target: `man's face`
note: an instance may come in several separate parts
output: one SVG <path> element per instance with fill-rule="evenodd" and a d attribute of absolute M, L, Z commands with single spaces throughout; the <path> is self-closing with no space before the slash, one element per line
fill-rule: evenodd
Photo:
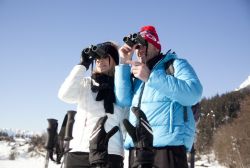
<path fill-rule="evenodd" d="M 148 52 L 146 57 L 146 46 L 144 46 L 140 45 L 136 46 L 136 50 L 135 50 L 137 57 L 138 61 L 142 63 L 146 63 L 149 60 L 155 57 L 156 56 L 158 56 L 159 52 L 160 51 L 156 48 L 150 43 L 148 43 Z"/>

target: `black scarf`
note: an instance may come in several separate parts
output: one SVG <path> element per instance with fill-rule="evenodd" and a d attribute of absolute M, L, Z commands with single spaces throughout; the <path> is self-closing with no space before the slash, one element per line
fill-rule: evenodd
<path fill-rule="evenodd" d="M 159 55 L 154 57 L 151 59 L 147 61 L 147 65 L 150 70 L 154 69 L 153 68 L 156 64 L 158 62 L 163 58 L 163 55 L 160 53 Z"/>
<path fill-rule="evenodd" d="M 96 97 L 96 101 L 99 101 L 104 100 L 104 108 L 106 113 L 110 113 L 113 114 L 114 112 L 113 102 L 114 104 L 115 102 L 114 85 L 114 77 L 108 76 L 109 75 L 94 73 L 96 74 L 92 74 L 91 79 L 93 79 L 97 84 L 98 82 L 99 86 L 97 86 L 91 82 L 91 90 L 94 92 L 98 92 Z"/>

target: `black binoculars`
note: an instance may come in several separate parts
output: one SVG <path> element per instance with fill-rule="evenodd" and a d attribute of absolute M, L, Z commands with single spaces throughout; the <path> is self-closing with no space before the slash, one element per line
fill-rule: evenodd
<path fill-rule="evenodd" d="M 130 35 L 123 38 L 123 41 L 132 48 L 134 45 L 139 44 L 143 46 L 146 46 L 147 45 L 147 41 L 138 33 L 133 33 L 135 34 L 130 34 Z"/>
<path fill-rule="evenodd" d="M 83 54 L 86 54 L 89 58 L 91 60 L 99 59 L 101 58 L 105 58 L 107 54 L 107 53 L 105 49 L 103 49 L 102 45 L 95 45 L 97 46 L 91 45 L 90 47 L 86 48 L 83 50 Z"/>

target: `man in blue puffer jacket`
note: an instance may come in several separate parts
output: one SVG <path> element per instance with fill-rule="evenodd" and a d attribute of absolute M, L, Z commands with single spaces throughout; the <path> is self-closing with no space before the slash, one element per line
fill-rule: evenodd
<path fill-rule="evenodd" d="M 138 43 L 131 45 L 125 44 L 118 50 L 121 58 L 121 64 L 115 68 L 115 81 L 116 101 L 121 106 L 139 107 L 144 112 L 153 131 L 153 140 L 154 162 L 155 167 L 164 168 L 188 168 L 186 151 L 190 151 L 194 140 L 195 132 L 195 123 L 192 111 L 191 106 L 195 104 L 201 99 L 202 93 L 202 86 L 195 72 L 190 64 L 184 59 L 177 58 L 175 53 L 169 52 L 165 55 L 161 54 L 161 47 L 157 33 L 153 26 L 143 26 L 138 34 L 147 42 L 144 46 Z M 125 148 L 129 150 L 129 165 L 131 166 L 135 156 L 134 154 L 136 149 L 132 139 L 128 134 L 125 140 Z M 166 64 L 169 60 L 173 60 L 174 75 L 171 75 L 166 72 Z M 130 111 L 129 119 L 130 123 L 135 126 L 136 124 L 136 116 Z M 138 61 L 132 61 L 132 56 L 135 50 Z"/>

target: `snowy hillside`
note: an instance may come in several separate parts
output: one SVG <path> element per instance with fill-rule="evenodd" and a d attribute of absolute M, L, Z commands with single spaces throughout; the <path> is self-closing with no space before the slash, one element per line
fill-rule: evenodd
<path fill-rule="evenodd" d="M 42 149 L 38 149 L 33 147 L 29 144 L 29 140 L 20 138 L 15 138 L 14 141 L 3 141 L 5 140 L 0 141 L 0 168 L 35 168 L 33 167 L 39 168 L 43 168 L 44 166 L 44 161 L 45 151 Z M 214 159 L 214 155 L 212 154 L 210 155 L 201 157 L 201 160 L 196 161 L 196 168 L 208 167 L 209 168 L 223 168 L 225 167 L 219 165 Z M 57 165 L 50 161 L 49 164 L 49 168 L 58 168 L 62 165 Z M 125 164 L 124 168 L 127 168 L 127 152 L 126 155 Z"/>
<path fill-rule="evenodd" d="M 249 88 L 250 90 L 250 74 L 247 79 L 241 84 L 240 84 L 239 88 L 235 89 L 237 90 L 240 90 L 244 88 Z"/>

